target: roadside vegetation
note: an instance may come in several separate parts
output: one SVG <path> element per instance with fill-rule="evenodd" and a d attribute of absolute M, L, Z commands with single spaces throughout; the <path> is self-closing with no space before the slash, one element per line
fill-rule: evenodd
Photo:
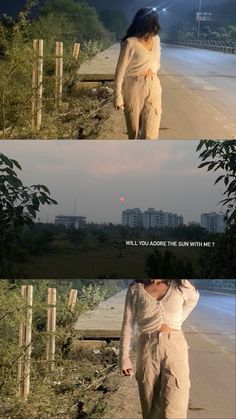
<path fill-rule="evenodd" d="M 94 419 L 100 419 L 109 404 L 110 397 L 121 385 L 118 372 L 118 341 L 99 342 L 99 350 L 96 341 L 87 341 L 88 345 L 81 345 L 83 337 L 83 331 L 73 329 L 79 315 L 94 308 L 100 303 L 128 285 L 129 281 L 119 280 L 78 280 L 72 281 L 48 280 L 41 281 L 19 280 L 15 281 L 1 280 L 0 285 L 0 406 L 1 418 L 16 418 L 20 419 L 33 418 Z M 32 346 L 30 372 L 30 392 L 28 398 L 24 400 L 18 396 L 18 381 L 17 374 L 19 358 L 27 348 L 19 348 L 19 328 L 26 303 L 20 295 L 20 288 L 22 284 L 33 285 L 32 324 Z M 53 372 L 49 368 L 49 364 L 46 358 L 46 351 L 48 335 L 47 328 L 47 293 L 48 287 L 55 287 L 57 291 L 56 316 L 56 330 L 55 334 L 56 348 L 54 367 Z M 235 293 L 235 280 L 213 280 L 195 280 L 194 282 L 199 289 L 205 289 L 214 291 Z M 78 290 L 78 297 L 73 310 L 68 306 L 69 293 L 72 288 Z"/>
<path fill-rule="evenodd" d="M 209 41 L 222 42 L 228 44 L 236 43 L 236 25 L 229 25 L 225 27 L 219 26 L 221 27 L 213 28 L 209 24 L 204 26 L 200 32 L 199 41 Z M 181 30 L 178 31 L 178 40 L 186 42 L 191 41 L 196 41 L 196 27 L 192 26 L 190 23 L 186 23 Z"/>
<path fill-rule="evenodd" d="M 37 0 L 28 0 L 24 8 L 17 17 L 3 16 L 0 22 L 0 68 L 1 72 L 0 89 L 0 138 L 38 138 L 61 139 L 72 138 L 83 139 L 95 137 L 99 129 L 98 124 L 102 119 L 108 116 L 102 112 L 104 106 L 110 98 L 109 86 L 103 86 L 102 88 L 81 90 L 77 71 L 83 62 L 90 59 L 114 42 L 114 36 L 105 27 L 94 9 L 84 4 L 79 4 L 74 0 L 49 0 L 40 8 Z M 32 46 L 34 39 L 43 39 L 44 43 L 42 123 L 40 131 L 32 128 L 31 98 L 33 93 L 32 86 L 32 72 L 35 65 L 35 53 Z M 59 108 L 55 108 L 55 44 L 57 40 L 64 43 L 62 104 Z M 72 57 L 73 43 L 80 43 L 80 52 L 77 61 Z M 37 13 L 33 11 L 37 5 Z"/>
<path fill-rule="evenodd" d="M 132 246 L 126 245 L 125 241 L 135 241 L 139 240 L 150 241 L 174 240 L 181 241 L 198 241 L 215 242 L 217 247 L 222 234 L 210 234 L 200 227 L 181 227 L 174 229 L 165 229 L 149 231 L 141 229 L 134 229 L 113 225 L 101 226 L 89 223 L 83 231 L 50 224 L 39 224 L 25 228 L 21 236 L 18 248 L 15 248 L 15 258 L 12 262 L 12 269 L 17 271 L 24 277 L 43 278 L 47 275 L 52 278 L 75 278 L 79 277 L 88 278 L 138 278 L 147 277 L 154 274 L 157 269 L 159 275 L 171 277 L 198 277 L 200 270 L 206 274 L 207 267 L 200 264 L 200 257 L 203 252 L 211 253 L 214 249 L 204 249 L 196 247 L 162 248 L 158 247 L 158 251 L 152 246 Z M 18 264 L 13 264 L 16 259 Z"/>
<path fill-rule="evenodd" d="M 196 14 L 198 6 L 193 10 L 183 17 L 178 12 L 176 7 L 176 15 L 171 17 L 173 22 L 171 31 L 163 33 L 163 38 L 170 42 L 174 42 L 177 40 L 181 42 L 187 42 L 196 41 L 198 36 L 199 35 L 199 41 L 209 41 L 228 44 L 236 43 L 236 3 L 231 0 L 222 0 L 221 3 L 216 4 L 212 1 L 202 3 L 202 12 L 211 13 L 211 20 L 207 21 L 201 21 L 199 34 L 198 33 L 198 23 L 196 19 Z"/>
<path fill-rule="evenodd" d="M 117 367 L 117 353 L 112 348 L 114 344 L 108 345 L 104 350 L 94 351 L 92 345 L 90 350 L 77 348 L 76 343 L 80 336 L 80 332 L 74 330 L 73 326 L 79 315 L 89 309 L 93 309 L 97 304 L 115 293 L 126 284 L 122 281 L 91 281 L 93 282 L 78 280 L 73 282 L 57 281 L 12 281 L 0 280 L 0 407 L 1 417 L 16 418 L 48 418 L 52 417 L 69 418 L 99 418 L 105 404 L 104 393 L 115 389 L 106 389 L 106 384 L 107 375 Z M 27 401 L 19 398 L 18 393 L 17 370 L 19 357 L 22 352 L 19 347 L 19 325 L 25 303 L 20 295 L 20 285 L 28 283 L 34 286 L 33 300 L 32 350 L 31 359 L 30 393 Z M 56 354 L 54 371 L 50 372 L 46 358 L 47 326 L 47 287 L 57 287 Z M 78 299 L 73 311 L 68 308 L 69 292 L 71 288 L 78 289 Z"/>

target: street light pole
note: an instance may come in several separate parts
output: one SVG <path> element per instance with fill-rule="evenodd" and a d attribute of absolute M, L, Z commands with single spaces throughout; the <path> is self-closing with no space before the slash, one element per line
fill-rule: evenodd
<path fill-rule="evenodd" d="M 197 36 L 197 42 L 199 41 L 200 33 L 200 28 L 201 18 L 202 4 L 202 0 L 199 0 L 199 8 L 198 21 Z"/>

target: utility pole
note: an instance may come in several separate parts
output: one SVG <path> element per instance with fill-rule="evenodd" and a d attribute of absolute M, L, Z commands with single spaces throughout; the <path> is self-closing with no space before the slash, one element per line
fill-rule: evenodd
<path fill-rule="evenodd" d="M 199 6 L 198 17 L 198 21 L 197 36 L 197 42 L 199 41 L 200 33 L 201 16 L 202 8 L 202 0 L 199 0 Z"/>
<path fill-rule="evenodd" d="M 77 199 L 74 199 L 74 216 L 78 215 L 77 214 Z"/>

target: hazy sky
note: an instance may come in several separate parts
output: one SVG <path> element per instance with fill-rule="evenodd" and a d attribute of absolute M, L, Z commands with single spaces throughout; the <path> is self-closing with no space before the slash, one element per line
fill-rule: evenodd
<path fill-rule="evenodd" d="M 45 221 L 54 221 L 55 214 L 73 215 L 76 199 L 77 215 L 86 216 L 88 221 L 121 223 L 121 210 L 128 208 L 139 207 L 143 210 L 152 207 L 161 210 L 175 212 L 184 216 L 184 221 L 199 221 L 201 212 L 221 211 L 222 207 L 217 205 L 222 197 L 223 187 L 212 185 L 218 174 L 207 173 L 205 169 L 196 169 L 200 162 L 196 148 L 199 141 L 49 141 L 27 141 L 1 141 L 0 151 L 11 158 L 15 158 L 21 165 L 23 170 L 20 176 L 24 183 L 28 185 L 36 183 L 45 184 L 50 190 L 52 195 L 58 202 L 58 207 L 43 207 L 40 213 L 40 220 Z M 120 203 L 120 196 L 125 197 L 125 203 Z"/>

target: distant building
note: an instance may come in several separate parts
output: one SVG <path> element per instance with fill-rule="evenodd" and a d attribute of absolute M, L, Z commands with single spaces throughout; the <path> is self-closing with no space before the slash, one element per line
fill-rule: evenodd
<path fill-rule="evenodd" d="M 175 228 L 179 226 L 183 225 L 183 217 L 180 215 L 174 214 L 170 212 L 158 211 L 153 208 L 149 208 L 148 210 L 144 211 L 143 221 L 143 225 L 145 229 L 156 228 L 161 228 L 168 227 Z"/>
<path fill-rule="evenodd" d="M 212 233 L 221 233 L 225 232 L 226 226 L 226 225 L 223 214 L 219 214 L 215 212 L 210 212 L 212 213 L 205 213 L 201 215 L 201 226 L 205 228 L 208 231 Z"/>
<path fill-rule="evenodd" d="M 72 227 L 76 229 L 80 229 L 85 227 L 86 225 L 86 217 L 78 216 L 64 216 L 60 215 L 55 217 L 55 225 L 63 225 L 66 227 Z"/>
<path fill-rule="evenodd" d="M 143 213 L 138 207 L 133 209 L 127 209 L 122 212 L 122 225 L 124 225 L 132 228 L 139 227 L 144 227 L 145 229 L 156 228 L 170 227 L 174 228 L 183 225 L 183 216 L 179 215 L 168 212 L 161 211 L 157 211 L 153 208 L 150 208 Z"/>
<path fill-rule="evenodd" d="M 143 223 L 143 215 L 142 211 L 138 208 L 134 208 L 132 209 L 127 209 L 123 211 L 122 212 L 122 225 L 125 226 L 132 228 L 141 227 L 142 227 Z"/>

